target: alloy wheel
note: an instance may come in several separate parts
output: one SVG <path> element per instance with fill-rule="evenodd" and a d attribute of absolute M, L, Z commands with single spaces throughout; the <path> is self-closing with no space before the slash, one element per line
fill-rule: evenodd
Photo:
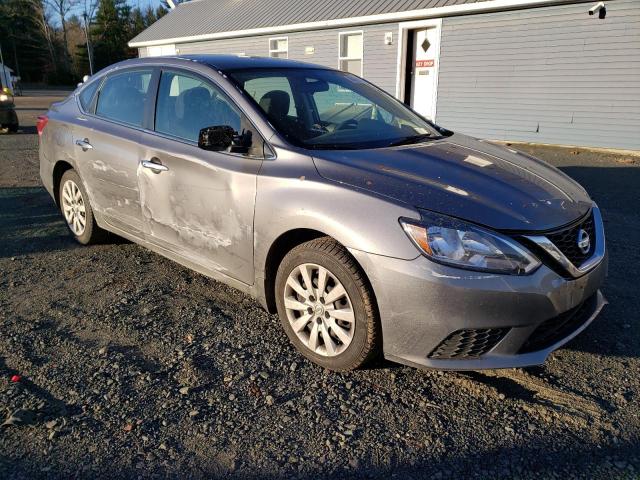
<path fill-rule="evenodd" d="M 294 332 L 301 341 L 308 349 L 317 354 L 328 357 L 337 356 L 347 349 L 353 339 L 355 331 L 355 317 L 350 298 L 342 283 L 326 268 L 316 264 L 306 263 L 294 268 L 288 276 L 284 291 L 284 305 L 287 317 Z"/>
<path fill-rule="evenodd" d="M 72 180 L 68 180 L 63 184 L 61 199 L 63 213 L 66 221 L 70 229 L 76 236 L 80 236 L 84 233 L 86 225 L 86 212 L 85 203 L 79 186 Z"/>

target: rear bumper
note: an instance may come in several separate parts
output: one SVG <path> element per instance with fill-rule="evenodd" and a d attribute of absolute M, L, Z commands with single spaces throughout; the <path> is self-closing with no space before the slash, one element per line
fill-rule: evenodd
<path fill-rule="evenodd" d="M 550 353 L 582 332 L 597 316 L 607 302 L 599 289 L 607 275 L 607 256 L 590 272 L 577 279 L 566 279 L 544 265 L 531 275 L 523 276 L 498 275 L 467 271 L 436 264 L 421 256 L 410 261 L 382 257 L 357 251 L 351 251 L 365 270 L 373 286 L 381 316 L 385 358 L 413 366 L 460 370 L 471 370 L 520 367 L 544 363 Z"/>

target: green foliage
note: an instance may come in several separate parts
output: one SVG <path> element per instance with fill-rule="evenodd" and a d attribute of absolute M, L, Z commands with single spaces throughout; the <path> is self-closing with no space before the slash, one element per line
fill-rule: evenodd
<path fill-rule="evenodd" d="M 101 0 L 98 7 L 95 20 L 95 24 L 91 31 L 94 40 L 95 66 L 96 70 L 100 69 L 116 62 L 133 56 L 134 54 L 128 46 L 127 43 L 130 38 L 130 29 L 129 18 L 131 14 L 131 7 L 126 4 L 125 0 Z"/>
<path fill-rule="evenodd" d="M 89 61 L 80 2 L 71 2 L 78 7 L 71 11 L 65 21 L 67 43 L 65 47 L 59 15 L 41 0 L 0 0 L 0 43 L 6 64 L 21 75 L 23 82 L 38 82 L 74 84 L 84 75 L 89 72 Z M 94 65 L 94 72 L 113 63 L 136 56 L 138 51 L 128 48 L 128 41 L 167 13 L 167 9 L 161 5 L 157 8 L 148 7 L 143 10 L 131 7 L 125 0 L 99 0 L 94 17 L 89 19 L 88 35 L 92 46 Z M 65 52 L 69 52 L 71 62 L 63 61 L 67 57 Z"/>
<path fill-rule="evenodd" d="M 0 0 L 0 42 L 5 64 L 14 70 L 15 74 L 19 73 L 24 82 L 38 80 L 45 74 L 54 70 L 53 64 L 47 50 L 47 42 L 38 24 L 39 13 L 38 9 L 39 3 L 27 0 Z"/>
<path fill-rule="evenodd" d="M 123 0 L 100 0 L 91 33 L 94 43 L 95 70 L 97 70 L 119 61 L 137 56 L 137 51 L 128 47 L 127 42 L 153 23 L 166 12 L 161 6 L 155 12 L 150 6 L 143 12 L 138 8 L 132 8 Z"/>

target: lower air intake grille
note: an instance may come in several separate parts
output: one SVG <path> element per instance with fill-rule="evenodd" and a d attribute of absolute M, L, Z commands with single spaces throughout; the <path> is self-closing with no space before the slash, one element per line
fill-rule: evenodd
<path fill-rule="evenodd" d="M 436 359 L 455 358 L 473 358 L 481 356 L 489 351 L 505 336 L 509 329 L 507 328 L 490 328 L 488 329 L 469 329 L 459 330 L 451 334 L 443 341 L 430 353 L 428 357 Z"/>
<path fill-rule="evenodd" d="M 545 321 L 536 328 L 529 338 L 521 348 L 519 353 L 526 353 L 546 349 L 575 331 L 586 322 L 593 312 L 597 301 L 597 294 L 594 295 L 578 306 L 551 319 Z"/>

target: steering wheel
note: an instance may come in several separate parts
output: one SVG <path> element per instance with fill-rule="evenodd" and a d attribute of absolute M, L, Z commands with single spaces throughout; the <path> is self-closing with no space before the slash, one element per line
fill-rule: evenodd
<path fill-rule="evenodd" d="M 312 129 L 319 130 L 325 132 L 330 132 L 329 126 L 331 125 L 330 122 L 320 120 L 320 121 L 312 125 Z"/>
<path fill-rule="evenodd" d="M 355 129 L 357 128 L 359 123 L 358 120 L 352 118 L 345 121 L 340 124 L 336 129 L 337 130 L 351 129 Z"/>

